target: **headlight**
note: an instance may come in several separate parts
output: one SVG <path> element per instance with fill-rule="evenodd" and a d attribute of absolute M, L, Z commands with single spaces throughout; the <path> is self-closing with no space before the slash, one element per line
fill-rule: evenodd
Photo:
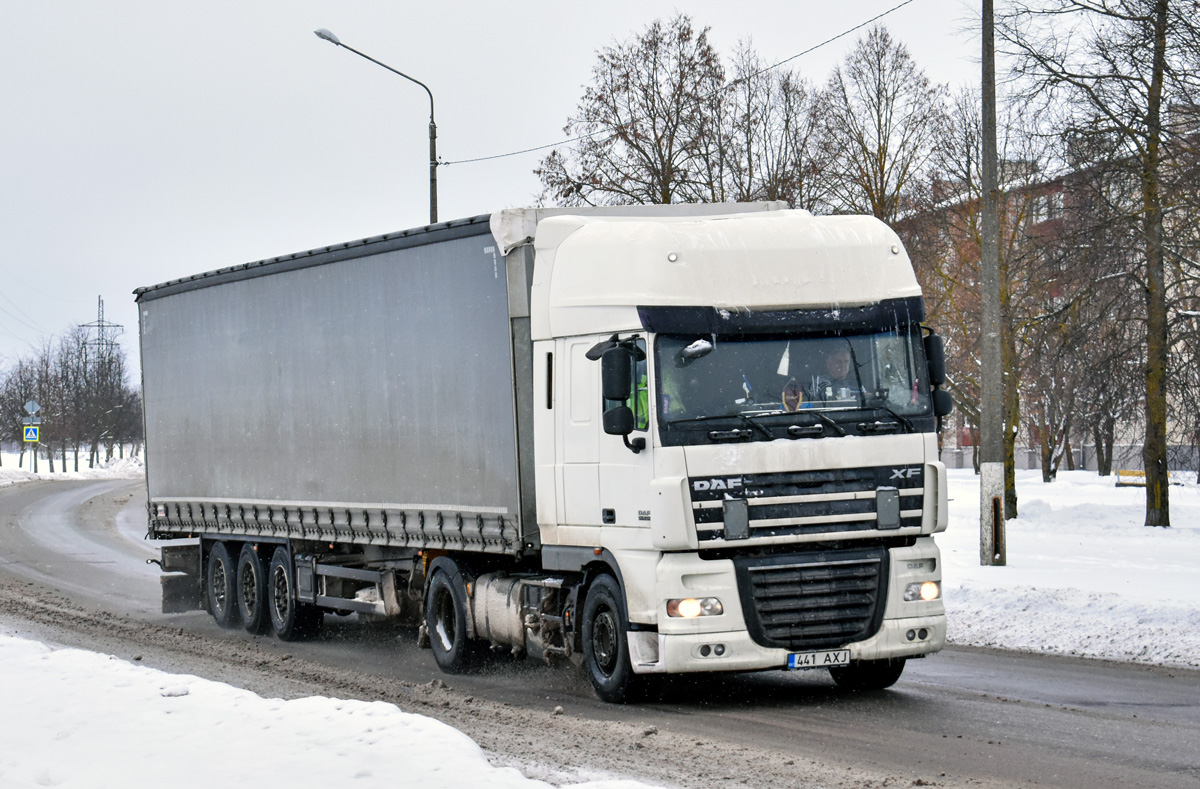
<path fill-rule="evenodd" d="M 689 598 L 668 600 L 666 607 L 667 613 L 670 617 L 691 618 L 702 616 L 714 616 L 723 614 L 723 607 L 719 599 L 711 597 L 707 598 Z"/>
<path fill-rule="evenodd" d="M 940 583 L 933 581 L 928 581 L 920 583 L 912 583 L 907 585 L 905 589 L 904 596 L 904 601 L 931 601 L 940 598 Z"/>

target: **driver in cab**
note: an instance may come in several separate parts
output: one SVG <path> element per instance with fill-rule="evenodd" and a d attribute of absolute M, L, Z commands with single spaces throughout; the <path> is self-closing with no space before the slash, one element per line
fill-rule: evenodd
<path fill-rule="evenodd" d="M 818 401 L 841 400 L 854 398 L 858 394 L 859 386 L 857 378 L 852 371 L 852 356 L 848 347 L 840 346 L 831 350 L 826 354 L 823 364 L 823 372 L 814 376 L 810 387 L 806 394 L 810 400 Z"/>

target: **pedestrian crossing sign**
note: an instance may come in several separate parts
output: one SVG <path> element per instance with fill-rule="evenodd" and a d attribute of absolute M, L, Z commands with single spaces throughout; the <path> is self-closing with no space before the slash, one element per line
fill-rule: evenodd
<path fill-rule="evenodd" d="M 40 428 L 37 426 L 24 426 L 24 442 L 29 443 L 39 443 L 39 434 Z"/>

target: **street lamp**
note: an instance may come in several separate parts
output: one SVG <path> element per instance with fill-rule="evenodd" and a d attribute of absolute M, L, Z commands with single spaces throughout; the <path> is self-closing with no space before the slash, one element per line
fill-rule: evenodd
<path fill-rule="evenodd" d="M 429 137 L 430 179 L 430 224 L 435 224 L 437 220 L 437 181 L 436 126 L 434 116 L 434 102 L 432 92 L 424 83 L 377 60 L 341 42 L 335 34 L 324 28 L 313 31 L 316 36 L 348 50 L 420 86 L 429 94 L 430 106 Z"/>

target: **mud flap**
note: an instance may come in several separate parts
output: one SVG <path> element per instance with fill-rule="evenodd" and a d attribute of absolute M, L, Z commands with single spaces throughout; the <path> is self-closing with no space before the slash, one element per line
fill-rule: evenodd
<path fill-rule="evenodd" d="M 161 551 L 162 559 L 160 565 L 165 574 L 160 579 L 162 590 L 162 613 L 178 613 L 204 609 L 201 579 L 202 575 L 201 546 L 197 544 L 162 546 Z"/>
<path fill-rule="evenodd" d="M 204 607 L 202 598 L 200 581 L 199 577 L 183 574 L 171 574 L 160 577 L 162 589 L 162 613 L 166 614 L 200 610 Z"/>

